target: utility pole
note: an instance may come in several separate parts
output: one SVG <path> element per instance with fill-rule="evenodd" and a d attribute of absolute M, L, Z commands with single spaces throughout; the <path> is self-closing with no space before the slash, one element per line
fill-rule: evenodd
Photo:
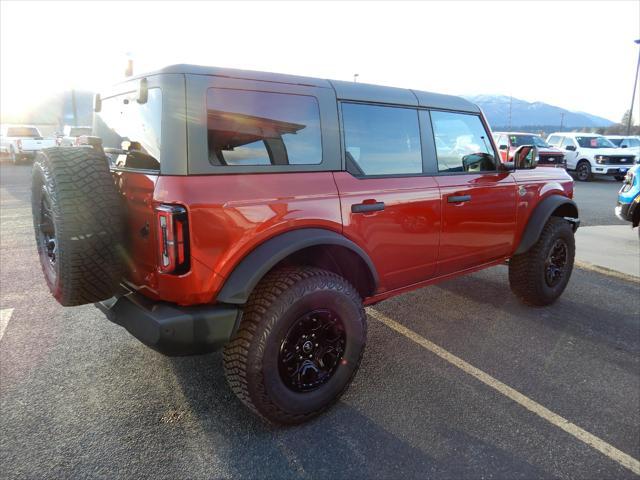
<path fill-rule="evenodd" d="M 511 131 L 512 121 L 512 100 L 513 98 L 511 94 L 510 98 L 509 107 L 508 126 L 508 130 Z"/>
<path fill-rule="evenodd" d="M 638 54 L 638 58 L 636 70 L 632 96 L 631 103 L 627 124 L 627 135 L 630 135 L 631 129 L 633 110 L 634 105 L 635 101 L 636 89 L 638 82 L 638 74 L 640 67 L 640 48 Z M 634 42 L 640 46 L 640 39 L 636 39 Z"/>
<path fill-rule="evenodd" d="M 355 73 L 353 77 L 354 77 L 354 83 L 357 82 L 357 77 L 358 79 L 359 75 L 358 73 Z"/>
<path fill-rule="evenodd" d="M 563 128 L 563 123 L 565 114 L 564 112 L 562 113 L 561 113 L 560 130 L 561 132 Z"/>
<path fill-rule="evenodd" d="M 77 115 L 77 109 L 76 96 L 75 89 L 71 89 L 71 99 L 73 118 L 73 124 L 76 128 L 78 126 Z"/>

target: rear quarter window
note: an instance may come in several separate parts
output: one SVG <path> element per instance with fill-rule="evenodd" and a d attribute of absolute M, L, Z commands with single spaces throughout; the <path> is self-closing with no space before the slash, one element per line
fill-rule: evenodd
<path fill-rule="evenodd" d="M 207 90 L 207 137 L 209 161 L 212 165 L 223 166 L 292 165 L 320 164 L 322 160 L 322 148 L 319 106 L 317 100 L 313 96 L 280 93 L 214 88 Z"/>

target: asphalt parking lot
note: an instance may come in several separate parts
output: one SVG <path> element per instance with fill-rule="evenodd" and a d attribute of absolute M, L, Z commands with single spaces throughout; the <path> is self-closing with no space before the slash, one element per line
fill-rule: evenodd
<path fill-rule="evenodd" d="M 577 268 L 563 297 L 553 307 L 529 308 L 520 304 L 509 291 L 506 267 L 498 267 L 410 293 L 376 305 L 370 315 L 368 343 L 362 366 L 351 388 L 334 409 L 309 424 L 289 429 L 266 426 L 243 407 L 225 384 L 220 354 L 180 358 L 163 357 L 139 343 L 123 329 L 110 323 L 93 306 L 62 308 L 48 295 L 35 254 L 28 197 L 30 166 L 0 166 L 0 392 L 0 473 L 3 478 L 112 478 L 119 475 L 134 478 L 494 478 L 498 479 L 567 478 L 637 478 L 624 455 L 640 459 L 640 284 Z M 584 225 L 619 224 L 612 212 L 619 184 L 608 179 L 576 186 L 576 195 Z M 556 423 L 535 409 L 530 409 L 426 346 L 434 344 L 559 417 Z M 591 442 L 558 426 L 570 423 L 596 437 Z M 379 319 L 388 319 L 411 331 L 404 335 Z"/>

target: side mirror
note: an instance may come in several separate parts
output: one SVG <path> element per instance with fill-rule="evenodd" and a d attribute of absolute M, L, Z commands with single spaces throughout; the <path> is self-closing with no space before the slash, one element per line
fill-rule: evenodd
<path fill-rule="evenodd" d="M 499 150 L 508 150 L 508 146 L 503 144 L 504 145 L 500 145 L 499 147 Z"/>
<path fill-rule="evenodd" d="M 137 95 L 137 103 L 139 104 L 143 104 L 147 103 L 148 99 L 148 83 L 146 78 L 142 78 L 140 81 L 138 90 Z"/>
<path fill-rule="evenodd" d="M 499 164 L 501 165 L 500 169 L 503 171 L 507 171 L 509 172 L 511 171 L 515 171 L 515 163 L 513 162 L 506 162 Z"/>
<path fill-rule="evenodd" d="M 619 147 L 623 148 L 628 148 L 628 145 L 624 144 Z"/>
<path fill-rule="evenodd" d="M 567 145 L 566 147 L 565 145 L 565 150 L 570 151 L 576 151 L 576 146 L 572 145 Z"/>
<path fill-rule="evenodd" d="M 519 147 L 518 147 L 516 151 L 514 152 L 513 159 L 516 169 L 532 169 L 536 168 L 537 164 L 537 148 L 532 145 L 524 145 Z"/>

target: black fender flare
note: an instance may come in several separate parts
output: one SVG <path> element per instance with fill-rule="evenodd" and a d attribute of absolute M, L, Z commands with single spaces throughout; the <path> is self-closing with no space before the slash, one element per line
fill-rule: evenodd
<path fill-rule="evenodd" d="M 334 231 L 318 228 L 302 228 L 283 233 L 268 240 L 253 250 L 240 261 L 226 280 L 217 297 L 218 302 L 233 304 L 242 304 L 246 303 L 251 292 L 266 273 L 278 263 L 290 255 L 302 249 L 314 246 L 328 245 L 345 247 L 357 254 L 369 268 L 375 290 L 378 284 L 378 275 L 372 260 L 365 251 L 352 241 Z"/>
<path fill-rule="evenodd" d="M 571 221 L 575 233 L 579 225 L 578 209 L 576 203 L 572 200 L 566 197 L 559 195 L 552 195 L 542 200 L 535 208 L 529 219 L 515 253 L 517 255 L 524 253 L 530 249 L 537 241 L 545 225 L 555 210 L 564 205 L 568 214 L 563 216 Z"/>

